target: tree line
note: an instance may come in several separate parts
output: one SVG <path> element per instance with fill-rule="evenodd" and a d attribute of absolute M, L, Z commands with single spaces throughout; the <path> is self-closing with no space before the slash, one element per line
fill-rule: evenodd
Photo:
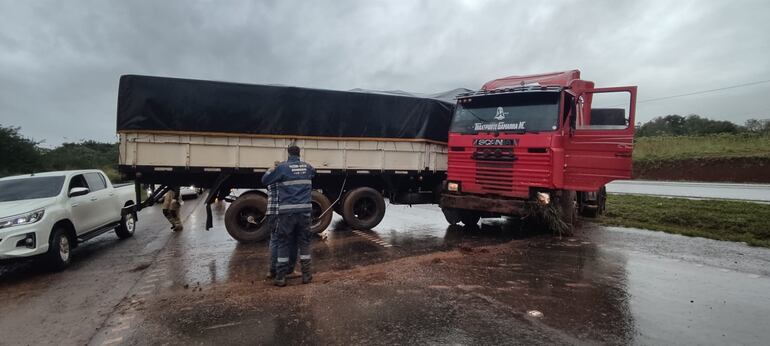
<path fill-rule="evenodd" d="M 729 121 L 713 120 L 702 117 L 698 115 L 693 114 L 688 116 L 670 115 L 657 117 L 643 124 L 638 124 L 635 132 L 637 137 L 666 136 L 699 136 L 713 134 L 728 134 L 747 133 L 770 134 L 770 119 L 756 120 L 758 119 L 749 119 L 741 126 Z"/>
<path fill-rule="evenodd" d="M 65 143 L 53 149 L 41 148 L 40 143 L 22 135 L 19 127 L 11 127 L 0 125 L 0 172 L 0 177 L 18 174 L 25 174 L 37 172 L 82 169 L 102 169 L 113 180 L 119 180 L 119 175 L 117 171 L 118 153 L 118 144 L 102 143 L 91 140 L 74 143 Z"/>

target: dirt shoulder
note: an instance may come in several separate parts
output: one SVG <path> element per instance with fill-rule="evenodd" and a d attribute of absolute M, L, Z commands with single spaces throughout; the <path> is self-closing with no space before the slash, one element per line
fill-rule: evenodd
<path fill-rule="evenodd" d="M 681 181 L 722 182 L 749 183 L 770 183 L 770 157 L 735 157 L 733 158 L 698 158 L 682 159 L 648 160 L 634 161 L 633 179 L 654 180 Z"/>

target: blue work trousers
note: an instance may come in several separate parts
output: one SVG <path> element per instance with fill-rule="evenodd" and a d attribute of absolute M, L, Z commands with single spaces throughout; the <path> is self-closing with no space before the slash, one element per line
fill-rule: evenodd
<path fill-rule="evenodd" d="M 272 274 L 276 274 L 277 266 L 278 250 L 277 252 L 278 236 L 276 235 L 277 229 L 277 223 L 278 215 L 270 214 L 272 215 L 267 215 L 267 226 L 270 231 L 269 249 L 270 255 L 270 265 L 269 270 Z M 296 243 L 292 243 L 293 246 L 289 249 L 289 261 L 288 263 L 289 273 L 295 268 L 297 259 L 297 248 Z"/>
<path fill-rule="evenodd" d="M 304 274 L 306 266 L 309 270 L 310 259 L 311 260 L 310 252 L 311 232 L 310 234 L 311 217 L 310 213 L 294 213 L 290 214 L 279 214 L 276 219 L 277 225 L 275 234 L 277 242 L 276 244 L 277 260 L 277 274 L 279 278 L 287 274 L 291 271 L 290 262 L 290 257 L 293 252 L 296 255 L 298 248 L 301 265 Z"/>

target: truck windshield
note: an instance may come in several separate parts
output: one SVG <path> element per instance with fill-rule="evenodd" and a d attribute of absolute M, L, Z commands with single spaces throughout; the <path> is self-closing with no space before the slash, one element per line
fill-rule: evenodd
<path fill-rule="evenodd" d="M 54 197 L 60 193 L 65 177 L 63 176 L 49 176 L 47 177 L 34 177 L 5 180 L 0 181 L 0 202 L 17 201 L 30 199 Z"/>
<path fill-rule="evenodd" d="M 493 95 L 489 95 L 459 100 L 455 111 L 450 132 L 461 133 L 496 132 L 528 132 L 551 131 L 558 129 L 559 92 L 533 92 Z"/>

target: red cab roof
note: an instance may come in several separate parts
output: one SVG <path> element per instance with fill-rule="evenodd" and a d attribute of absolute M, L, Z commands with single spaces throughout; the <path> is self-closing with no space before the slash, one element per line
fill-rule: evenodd
<path fill-rule="evenodd" d="M 486 83 L 482 86 L 482 90 L 489 91 L 502 88 L 509 88 L 525 86 L 525 85 L 538 83 L 541 86 L 557 86 L 566 87 L 570 85 L 572 81 L 580 79 L 580 71 L 576 69 L 567 71 L 542 74 L 519 76 L 511 76 L 493 80 Z"/>

